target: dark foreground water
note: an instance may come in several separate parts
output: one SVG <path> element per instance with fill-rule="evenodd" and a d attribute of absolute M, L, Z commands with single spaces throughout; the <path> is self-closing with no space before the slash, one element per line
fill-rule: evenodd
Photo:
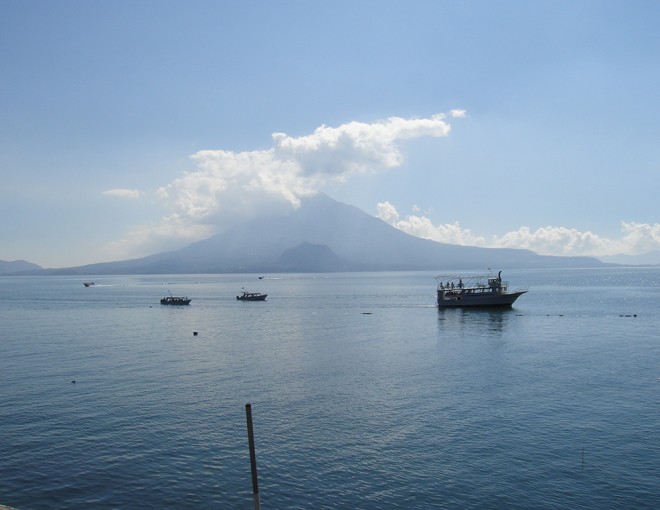
<path fill-rule="evenodd" d="M 660 269 L 602 269 L 505 272 L 505 280 L 531 289 L 508 311 L 436 310 L 432 273 L 390 273 L 266 276 L 206 276 L 92 277 L 98 285 L 85 289 L 79 277 L 0 278 L 0 503 L 27 509 L 252 508 L 252 490 L 244 404 L 252 403 L 262 509 L 594 508 L 660 508 Z M 242 288 L 269 293 L 266 303 L 245 303 L 234 300 Z M 164 307 L 158 301 L 169 292 L 193 298 L 190 307 Z"/>

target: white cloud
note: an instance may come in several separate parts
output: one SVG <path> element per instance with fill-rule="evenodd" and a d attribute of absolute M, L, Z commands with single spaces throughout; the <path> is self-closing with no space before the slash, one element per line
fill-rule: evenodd
<path fill-rule="evenodd" d="M 113 189 L 107 190 L 101 193 L 106 196 L 110 196 L 122 198 L 135 199 L 139 198 L 142 194 L 140 191 L 132 189 Z"/>
<path fill-rule="evenodd" d="M 104 260 L 121 260 L 140 257 L 172 249 L 172 243 L 178 244 L 195 241 L 210 236 L 213 232 L 208 226 L 191 224 L 175 214 L 162 218 L 159 223 L 138 225 L 130 228 L 121 240 L 110 242 L 103 246 L 101 252 Z"/>
<path fill-rule="evenodd" d="M 446 137 L 451 129 L 443 113 L 426 118 L 407 118 L 394 117 L 371 123 L 351 122 L 335 127 L 320 126 L 310 135 L 295 137 L 282 133 L 272 134 L 273 145 L 270 149 L 240 152 L 224 150 L 202 150 L 190 156 L 196 168 L 157 190 L 155 194 L 168 213 L 157 225 L 143 225 L 135 228 L 114 248 L 136 246 L 142 252 L 145 246 L 155 246 L 168 238 L 182 242 L 200 239 L 221 231 L 237 221 L 297 207 L 302 197 L 314 194 L 329 182 L 346 182 L 355 174 L 380 172 L 400 166 L 404 159 L 399 146 L 400 141 L 427 136 Z M 129 197 L 128 190 L 110 190 L 104 194 Z"/>
<path fill-rule="evenodd" d="M 466 116 L 466 111 L 461 109 L 452 109 L 449 113 L 452 118 L 465 118 Z"/>
<path fill-rule="evenodd" d="M 327 180 L 346 181 L 350 175 L 358 173 L 376 172 L 401 165 L 403 157 L 397 145 L 397 141 L 428 136 L 440 137 L 448 134 L 451 128 L 444 120 L 444 115 L 438 114 L 430 118 L 414 119 L 405 119 L 398 117 L 391 117 L 386 120 L 370 124 L 358 122 L 353 122 L 334 128 L 323 126 L 316 129 L 312 135 L 294 138 L 282 133 L 273 134 L 275 157 L 280 160 L 293 162 L 298 170 L 298 176 L 310 179 L 318 185 Z"/>
<path fill-rule="evenodd" d="M 273 133 L 273 147 L 267 150 L 243 152 L 238 153 L 224 150 L 203 150 L 191 156 L 198 168 L 158 190 L 157 194 L 166 205 L 183 220 L 217 226 L 220 230 L 238 218 L 244 219 L 285 207 L 298 207 L 300 197 L 316 193 L 325 183 L 332 181 L 345 182 L 354 174 L 369 172 L 374 173 L 398 166 L 402 163 L 403 157 L 396 143 L 402 140 L 425 136 L 446 136 L 451 129 L 441 113 L 428 118 L 418 119 L 406 119 L 395 117 L 372 123 L 351 122 L 335 128 L 321 126 L 310 135 L 295 137 L 282 133 Z"/>
<path fill-rule="evenodd" d="M 399 220 L 399 214 L 395 207 L 391 203 L 387 202 L 379 203 L 377 205 L 377 217 L 390 224 L 402 230 L 407 231 L 405 229 L 398 226 Z"/>
<path fill-rule="evenodd" d="M 573 228 L 549 226 L 532 230 L 527 227 L 521 227 L 517 230 L 506 233 L 501 236 L 483 237 L 461 227 L 459 223 L 434 225 L 427 217 L 411 214 L 402 219 L 395 207 L 388 202 L 377 203 L 377 216 L 397 228 L 412 235 L 445 243 L 483 247 L 528 249 L 543 255 L 574 256 L 600 256 L 624 254 L 635 255 L 660 249 L 660 224 L 625 223 L 621 222 L 621 237 L 614 239 L 604 237 L 589 231 L 583 232 Z"/>
<path fill-rule="evenodd" d="M 429 219 L 423 216 L 409 215 L 404 219 L 400 219 L 399 213 L 393 205 L 388 202 L 377 203 L 377 217 L 399 229 L 414 236 L 445 243 L 463 245 L 483 245 L 485 239 L 475 235 L 468 229 L 463 229 L 458 222 L 451 224 L 437 225 L 433 225 Z"/>
<path fill-rule="evenodd" d="M 572 228 L 547 226 L 532 231 L 527 227 L 522 227 L 515 231 L 509 232 L 500 237 L 493 236 L 490 246 L 505 248 L 525 248 L 544 255 L 560 255 L 565 256 L 584 255 L 591 256 L 611 254 L 613 249 L 620 254 L 623 247 L 615 240 L 604 238 L 589 231 L 582 232 Z"/>
<path fill-rule="evenodd" d="M 645 224 L 633 222 L 627 223 L 622 221 L 621 229 L 624 234 L 622 240 L 625 245 L 630 247 L 630 251 L 621 253 L 634 254 L 645 253 L 660 249 L 660 223 L 650 224 Z"/>

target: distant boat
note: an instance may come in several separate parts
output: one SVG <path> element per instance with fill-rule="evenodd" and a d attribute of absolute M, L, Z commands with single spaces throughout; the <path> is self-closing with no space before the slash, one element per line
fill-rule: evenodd
<path fill-rule="evenodd" d="M 237 301 L 238 300 L 245 301 L 263 301 L 267 298 L 267 294 L 263 294 L 258 292 L 248 292 L 244 291 L 240 296 L 236 296 Z"/>
<path fill-rule="evenodd" d="M 437 290 L 437 304 L 439 308 L 456 307 L 510 307 L 520 296 L 528 291 L 525 287 L 508 292 L 508 283 L 501 280 L 501 270 L 496 277 L 492 275 L 437 276 L 438 285 Z"/>
<path fill-rule="evenodd" d="M 185 297 L 181 297 L 173 296 L 170 292 L 170 296 L 165 297 L 160 300 L 161 305 L 189 305 L 192 299 Z"/>
<path fill-rule="evenodd" d="M 96 284 L 92 281 L 93 282 L 83 282 L 84 287 L 88 287 L 93 286 Z"/>

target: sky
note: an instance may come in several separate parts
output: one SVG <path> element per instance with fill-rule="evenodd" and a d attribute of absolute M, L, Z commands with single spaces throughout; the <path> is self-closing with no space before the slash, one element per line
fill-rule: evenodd
<path fill-rule="evenodd" d="M 0 0 L 0 260 L 25 260 L 47 267 L 63 267 L 134 258 L 186 246 L 255 216 L 295 209 L 301 198 L 321 191 L 416 236 L 457 244 L 528 249 L 548 255 L 641 255 L 660 250 L 660 36 L 658 32 L 659 1 L 400 0 L 275 1 L 157 0 Z"/>

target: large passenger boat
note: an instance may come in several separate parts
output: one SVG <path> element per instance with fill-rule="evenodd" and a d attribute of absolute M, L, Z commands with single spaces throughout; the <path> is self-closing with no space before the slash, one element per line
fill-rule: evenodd
<path fill-rule="evenodd" d="M 510 307 L 518 297 L 527 292 L 527 288 L 519 288 L 509 292 L 507 282 L 501 280 L 501 270 L 496 276 L 492 274 L 451 276 L 437 276 L 438 285 L 437 290 L 437 304 L 439 308 L 454 307 Z"/>

